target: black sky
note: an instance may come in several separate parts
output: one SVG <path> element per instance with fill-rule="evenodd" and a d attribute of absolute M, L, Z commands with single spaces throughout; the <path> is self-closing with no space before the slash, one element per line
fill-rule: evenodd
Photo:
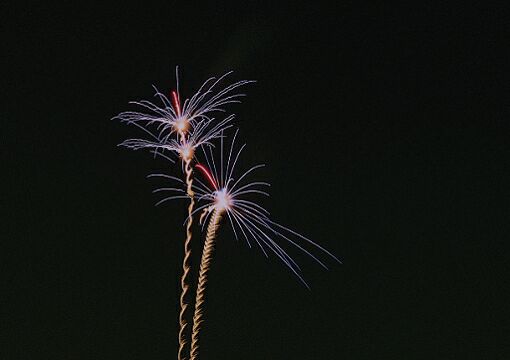
<path fill-rule="evenodd" d="M 306 290 L 279 262 L 235 240 L 227 226 L 221 231 L 211 278 L 202 343 L 202 359 L 507 359 L 510 355 L 507 262 L 506 244 L 509 230 L 510 160 L 508 93 L 497 90 L 505 81 L 508 59 L 500 54 L 509 41 L 503 26 L 510 19 L 500 6 L 361 6 L 340 2 L 334 6 L 283 4 L 192 5 L 185 1 L 90 6 L 16 3 L 2 5 L 2 105 L 3 220 L 0 307 L 4 332 L 1 359 L 170 359 L 176 357 L 180 263 L 185 211 L 181 203 L 153 207 L 158 198 L 150 192 L 158 184 L 144 178 L 148 173 L 161 170 L 178 171 L 180 167 L 115 146 L 125 138 L 139 136 L 137 130 L 108 119 L 129 108 L 127 101 L 152 97 L 152 83 L 167 92 L 174 87 L 174 66 L 181 66 L 181 92 L 187 97 L 209 76 L 235 70 L 232 79 L 256 79 L 257 83 L 246 88 L 246 100 L 229 108 L 237 114 L 241 137 L 248 145 L 241 166 L 262 162 L 269 164 L 260 174 L 272 184 L 272 198 L 265 203 L 277 220 L 309 236 L 345 261 L 326 272 L 303 255 L 295 254 L 313 291 Z"/>

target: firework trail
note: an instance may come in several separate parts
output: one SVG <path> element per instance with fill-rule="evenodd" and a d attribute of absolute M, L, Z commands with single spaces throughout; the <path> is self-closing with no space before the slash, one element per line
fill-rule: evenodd
<path fill-rule="evenodd" d="M 180 305 L 179 322 L 180 328 L 178 337 L 179 341 L 178 359 L 185 359 L 186 334 L 185 332 L 187 328 L 186 313 L 187 307 L 186 296 L 189 288 L 188 279 L 190 268 L 191 247 L 192 233 L 191 229 L 193 219 L 191 215 L 194 207 L 194 194 L 192 190 L 192 170 L 191 165 L 192 153 L 189 147 L 187 151 L 181 150 L 180 154 L 185 164 L 185 169 L 187 189 L 187 194 L 190 198 L 190 202 L 188 208 L 188 216 L 186 228 L 186 238 L 184 244 L 184 254 L 182 266 L 183 273 L 181 277 L 181 288 Z M 181 115 L 181 108 L 178 89 L 177 91 L 172 91 L 172 104 L 178 118 L 178 120 L 175 125 L 177 129 L 180 139 L 180 145 L 184 147 L 186 143 L 186 132 L 188 131 L 189 125 Z"/>
<path fill-rule="evenodd" d="M 230 127 L 233 114 L 216 123 L 209 113 L 224 111 L 223 106 L 230 103 L 240 102 L 238 98 L 245 95 L 233 93 L 234 89 L 254 81 L 245 80 L 237 82 L 217 91 L 216 87 L 230 72 L 217 79 L 213 77 L 209 78 L 190 99 L 186 99 L 181 107 L 179 87 L 178 67 L 176 70 L 177 89 L 172 91 L 170 100 L 155 88 L 155 96 L 159 98 L 164 107 L 160 107 L 146 100 L 130 102 L 144 108 L 145 112 L 126 111 L 113 118 L 141 128 L 150 139 L 128 139 L 119 145 L 136 150 L 144 148 L 173 162 L 164 152 L 168 151 L 178 154 L 182 161 L 184 169 L 186 184 L 186 196 L 180 195 L 171 198 L 189 198 L 188 215 L 186 223 L 186 238 L 184 242 L 183 273 L 181 279 L 181 287 L 179 323 L 179 345 L 178 360 L 185 360 L 185 348 L 187 341 L 187 327 L 186 312 L 188 305 L 186 299 L 188 294 L 191 250 L 193 210 L 194 206 L 193 177 L 192 159 L 198 146 L 211 145 L 211 140 L 217 138 L 226 128 Z M 170 199 L 166 198 L 156 204 L 157 205 Z"/>
<path fill-rule="evenodd" d="M 198 353 L 199 349 L 198 342 L 198 338 L 202 322 L 203 322 L 203 308 L 205 301 L 205 292 L 208 279 L 208 274 L 212 260 L 213 253 L 215 244 L 216 232 L 222 217 L 223 210 L 214 210 L 208 226 L 206 238 L 202 255 L 199 273 L 199 280 L 196 295 L 195 310 L 193 318 L 193 324 L 190 356 L 192 360 L 198 359 Z"/>

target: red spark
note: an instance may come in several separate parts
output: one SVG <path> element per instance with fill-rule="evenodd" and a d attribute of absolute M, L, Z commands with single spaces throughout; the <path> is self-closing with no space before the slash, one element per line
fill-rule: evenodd
<path fill-rule="evenodd" d="M 205 166 L 201 164 L 198 164 L 194 166 L 199 169 L 209 181 L 216 191 L 217 190 L 218 190 L 217 184 L 209 170 Z"/>
<path fill-rule="evenodd" d="M 172 104 L 174 108 L 176 111 L 178 117 L 180 117 L 181 113 L 179 97 L 176 91 L 174 90 L 173 89 L 171 93 L 172 97 Z"/>

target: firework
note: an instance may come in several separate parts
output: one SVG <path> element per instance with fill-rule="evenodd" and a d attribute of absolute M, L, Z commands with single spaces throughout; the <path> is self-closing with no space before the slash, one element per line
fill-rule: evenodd
<path fill-rule="evenodd" d="M 171 193 L 159 201 L 156 205 L 175 199 L 190 199 L 186 221 L 186 237 L 184 245 L 183 274 L 181 278 L 179 349 L 178 360 L 186 359 L 185 351 L 188 323 L 185 316 L 188 305 L 186 300 L 189 288 L 189 280 L 193 216 L 201 212 L 200 221 L 203 230 L 208 225 L 200 264 L 192 329 L 190 354 L 191 360 L 198 359 L 200 331 L 203 320 L 206 287 L 215 246 L 217 229 L 225 217 L 236 239 L 244 239 L 249 247 L 258 247 L 266 257 L 274 255 L 308 288 L 300 267 L 286 249 L 293 248 L 303 252 L 327 270 L 324 258 L 330 258 L 338 262 L 338 258 L 315 242 L 293 230 L 272 220 L 270 214 L 255 198 L 260 195 L 268 196 L 269 183 L 261 181 L 251 181 L 254 172 L 265 165 L 255 165 L 238 174 L 236 168 L 240 156 L 246 144 L 236 147 L 237 130 L 228 149 L 224 152 L 224 132 L 232 126 L 233 114 L 218 120 L 211 116 L 215 112 L 222 112 L 224 105 L 237 102 L 244 94 L 235 93 L 236 88 L 251 82 L 243 80 L 219 89 L 218 85 L 229 73 L 217 78 L 209 78 L 190 99 L 180 102 L 178 74 L 176 69 L 177 84 L 176 90 L 172 91 L 169 98 L 155 88 L 155 96 L 162 102 L 161 107 L 143 99 L 133 103 L 143 108 L 143 112 L 127 111 L 114 118 L 141 128 L 147 138 L 129 139 L 119 145 L 135 150 L 146 149 L 173 162 L 176 154 L 183 164 L 184 180 L 168 174 L 152 174 L 148 177 L 163 177 L 179 183 L 177 187 L 162 187 L 153 191 Z M 192 165 L 198 156 L 199 148 L 203 154 L 203 162 Z M 193 176 L 194 167 L 202 174 L 201 179 Z M 214 147 L 214 140 L 220 141 L 220 147 Z M 195 199 L 199 205 L 195 209 Z M 214 158 L 219 149 L 219 156 Z"/>
<path fill-rule="evenodd" d="M 179 80 L 178 71 L 176 67 L 176 90 L 171 91 L 170 99 L 153 86 L 155 92 L 154 96 L 160 100 L 161 107 L 147 100 L 133 101 L 129 103 L 142 107 L 142 111 L 129 111 L 123 112 L 113 118 L 125 123 L 139 127 L 149 139 L 133 139 L 127 140 L 120 145 L 134 149 L 149 148 L 154 152 L 169 150 L 176 151 L 180 155 L 191 147 L 195 147 L 208 142 L 216 137 L 220 130 L 229 126 L 232 116 L 219 122 L 215 122 L 211 115 L 216 112 L 224 112 L 224 106 L 231 103 L 238 103 L 245 94 L 233 92 L 238 88 L 254 81 L 246 80 L 239 81 L 222 88 L 217 87 L 232 72 L 228 72 L 219 78 L 213 77 L 207 79 L 194 95 L 182 103 L 179 90 Z M 175 133 L 176 139 L 171 138 Z"/>
<path fill-rule="evenodd" d="M 250 195 L 258 195 L 269 196 L 267 189 L 270 183 L 259 181 L 248 181 L 254 171 L 264 166 L 263 164 L 253 166 L 238 176 L 235 175 L 235 168 L 245 144 L 234 150 L 237 130 L 232 141 L 225 162 L 223 148 L 223 136 L 220 136 L 220 149 L 219 164 L 214 160 L 212 147 L 202 147 L 205 163 L 194 166 L 203 174 L 204 182 L 197 178 L 193 187 L 199 206 L 192 212 L 191 216 L 201 211 L 201 220 L 203 228 L 209 219 L 207 233 L 200 266 L 193 322 L 191 349 L 191 360 L 197 359 L 199 347 L 198 341 L 203 317 L 206 285 L 215 245 L 216 231 L 222 218 L 227 218 L 236 239 L 243 238 L 251 248 L 253 243 L 259 247 L 267 258 L 272 253 L 287 266 L 308 289 L 309 287 L 301 273 L 300 267 L 284 248 L 283 243 L 288 244 L 305 253 L 327 270 L 327 267 L 319 257 L 304 247 L 308 246 L 314 248 L 328 257 L 340 262 L 333 254 L 308 238 L 272 220 L 268 211 L 252 199 Z M 155 191 L 183 191 L 178 188 L 162 188 Z M 171 200 L 179 196 L 170 196 L 161 201 Z M 150 176 L 161 176 L 173 178 L 163 174 L 154 174 Z"/>
<path fill-rule="evenodd" d="M 193 178 L 193 169 L 191 164 L 198 146 L 211 146 L 211 140 L 218 138 L 224 129 L 230 128 L 233 114 L 218 122 L 210 114 L 216 112 L 224 112 L 223 105 L 238 102 L 244 94 L 234 93 L 235 89 L 252 81 L 242 80 L 218 90 L 218 85 L 231 71 L 218 78 L 210 77 L 193 96 L 182 103 L 180 99 L 178 70 L 176 67 L 176 90 L 172 91 L 170 100 L 155 87 L 155 95 L 161 102 L 163 106 L 158 106 L 151 102 L 146 100 L 130 102 L 143 108 L 144 112 L 132 111 L 123 112 L 114 118 L 126 123 L 134 125 L 142 130 L 149 139 L 129 139 L 119 145 L 133 149 L 149 149 L 155 156 L 160 155 L 173 162 L 171 157 L 167 156 L 165 152 L 176 153 L 181 158 L 185 174 L 186 188 L 186 196 L 180 194 L 179 198 L 189 198 L 188 215 L 186 223 L 186 238 L 184 244 L 183 273 L 181 280 L 180 312 L 179 319 L 180 326 L 178 359 L 185 359 L 186 333 L 187 329 L 186 312 L 188 306 L 186 299 L 189 287 L 189 280 L 192 232 L 192 216 L 194 205 Z"/>
<path fill-rule="evenodd" d="M 205 182 L 197 178 L 194 187 L 197 200 L 201 205 L 194 210 L 193 214 L 202 211 L 202 221 L 204 225 L 208 218 L 216 211 L 225 215 L 228 221 L 236 239 L 243 238 L 250 247 L 255 243 L 266 256 L 271 253 L 277 256 L 298 278 L 307 288 L 308 285 L 301 274 L 301 269 L 288 253 L 284 249 L 281 244 L 286 243 L 305 253 L 323 267 L 327 269 L 324 261 L 303 246 L 308 246 L 333 259 L 337 262 L 341 262 L 336 256 L 315 242 L 293 230 L 272 220 L 268 211 L 253 199 L 251 195 L 269 196 L 267 190 L 270 186 L 268 182 L 256 181 L 248 181 L 254 171 L 266 165 L 262 164 L 253 166 L 237 176 L 235 168 L 241 153 L 245 147 L 245 143 L 235 151 L 236 132 L 232 140 L 226 161 L 224 161 L 223 151 L 220 151 L 219 165 L 214 158 L 212 148 L 202 148 L 206 164 L 199 164 L 195 166 L 204 176 Z M 223 149 L 223 136 L 220 140 Z"/>
<path fill-rule="evenodd" d="M 122 142 L 119 146 L 123 146 L 134 150 L 145 149 L 151 150 L 155 154 L 163 155 L 168 152 L 178 155 L 184 161 L 190 161 L 194 158 L 195 152 L 200 146 L 207 145 L 212 145 L 211 141 L 219 137 L 224 130 L 232 126 L 230 122 L 234 119 L 234 115 L 231 115 L 218 122 L 213 118 L 203 120 L 193 125 L 185 131 L 178 132 L 176 138 L 169 138 L 168 136 L 158 137 L 151 132 L 152 139 L 129 139 Z M 171 158 L 167 157 L 170 161 L 174 161 Z"/>

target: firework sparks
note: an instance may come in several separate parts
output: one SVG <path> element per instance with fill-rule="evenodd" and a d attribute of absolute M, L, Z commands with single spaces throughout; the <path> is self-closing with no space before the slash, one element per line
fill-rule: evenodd
<path fill-rule="evenodd" d="M 180 102 L 177 92 L 174 90 L 171 92 L 172 96 L 172 103 L 173 107 L 175 110 L 177 117 L 181 117 Z"/>
<path fill-rule="evenodd" d="M 229 149 L 226 153 L 226 161 L 221 151 L 218 164 L 210 147 L 202 147 L 204 163 L 195 165 L 203 175 L 205 182 L 196 177 L 193 187 L 199 206 L 193 211 L 193 215 L 202 211 L 202 226 L 203 228 L 215 210 L 227 218 L 236 239 L 244 239 L 249 247 L 256 246 L 268 257 L 272 253 L 284 263 L 299 279 L 307 288 L 308 286 L 302 275 L 300 267 L 284 248 L 284 243 L 294 247 L 308 255 L 324 268 L 328 268 L 322 259 L 313 251 L 308 249 L 314 249 L 340 263 L 338 258 L 320 245 L 295 231 L 272 220 L 268 211 L 253 199 L 251 195 L 269 196 L 267 189 L 271 186 L 267 182 L 247 180 L 253 172 L 265 166 L 261 164 L 253 166 L 238 176 L 235 176 L 236 166 L 245 144 L 235 150 L 236 131 Z M 160 201 L 172 200 L 179 197 L 171 196 Z M 223 150 L 223 137 L 221 137 L 220 151 Z M 174 191 L 179 188 L 161 188 L 170 191 Z M 150 176 L 169 176 L 162 174 L 154 174 Z"/>
<path fill-rule="evenodd" d="M 162 150 L 168 145 L 169 139 L 175 133 L 182 143 L 186 136 L 195 137 L 195 146 L 199 146 L 200 141 L 196 141 L 199 133 L 203 136 L 205 142 L 214 138 L 213 134 L 218 130 L 218 123 L 213 127 L 215 131 L 206 136 L 206 130 L 214 124 L 214 119 L 211 114 L 217 112 L 224 112 L 224 106 L 231 103 L 239 103 L 244 94 L 235 92 L 236 89 L 244 85 L 254 82 L 250 80 L 241 80 L 220 89 L 219 84 L 232 72 L 228 72 L 219 78 L 213 77 L 207 79 L 194 95 L 181 105 L 179 90 L 179 82 L 178 69 L 176 69 L 177 88 L 171 92 L 170 99 L 153 86 L 155 91 L 155 95 L 163 104 L 159 106 L 147 100 L 133 101 L 131 103 L 143 108 L 144 112 L 136 111 L 129 111 L 123 112 L 113 118 L 138 127 L 148 135 L 150 140 L 146 140 L 152 146 L 143 146 L 143 141 L 139 139 L 132 139 L 122 144 L 128 147 L 135 148 L 134 142 L 140 142 L 139 147 L 152 147 L 157 153 L 156 144 L 163 145 Z M 225 127 L 225 119 L 221 123 Z"/>
<path fill-rule="evenodd" d="M 212 186 L 213 188 L 217 190 L 218 188 L 214 179 L 214 178 L 210 172 L 205 166 L 201 164 L 199 164 L 195 165 L 196 168 L 202 171 L 202 172 Z"/>
<path fill-rule="evenodd" d="M 218 186 L 212 186 L 197 179 L 198 184 L 193 187 L 200 205 L 193 212 L 204 211 L 206 214 L 204 220 L 215 211 L 226 214 L 236 239 L 243 238 L 251 248 L 253 241 L 267 257 L 269 252 L 275 255 L 308 287 L 301 274 L 300 268 L 297 264 L 281 245 L 282 241 L 291 245 L 307 254 L 323 267 L 328 268 L 320 258 L 304 247 L 310 246 L 338 262 L 341 261 L 326 249 L 299 233 L 272 220 L 268 211 L 248 196 L 252 194 L 268 196 L 267 188 L 271 185 L 266 182 L 246 180 L 252 172 L 264 166 L 263 164 L 253 166 L 239 176 L 234 176 L 236 164 L 245 145 L 234 151 L 237 132 L 236 131 L 229 150 L 226 164 L 224 164 L 223 153 L 220 154 L 220 163 L 218 168 L 211 148 L 203 148 L 204 157 L 208 167 L 211 171 L 203 172 L 213 179 L 208 181 Z"/>
<path fill-rule="evenodd" d="M 230 115 L 224 119 L 214 124 L 214 118 L 209 119 L 199 122 L 183 136 L 178 139 L 170 138 L 159 138 L 154 134 L 147 131 L 151 137 L 151 140 L 143 139 L 130 139 L 126 140 L 119 145 L 135 150 L 142 149 L 148 149 L 157 154 L 163 154 L 167 151 L 175 153 L 184 160 L 189 160 L 193 158 L 195 151 L 199 146 L 206 145 L 212 145 L 211 141 L 216 138 L 220 137 L 222 131 L 232 126 L 230 122 L 234 119 L 234 115 Z"/>

